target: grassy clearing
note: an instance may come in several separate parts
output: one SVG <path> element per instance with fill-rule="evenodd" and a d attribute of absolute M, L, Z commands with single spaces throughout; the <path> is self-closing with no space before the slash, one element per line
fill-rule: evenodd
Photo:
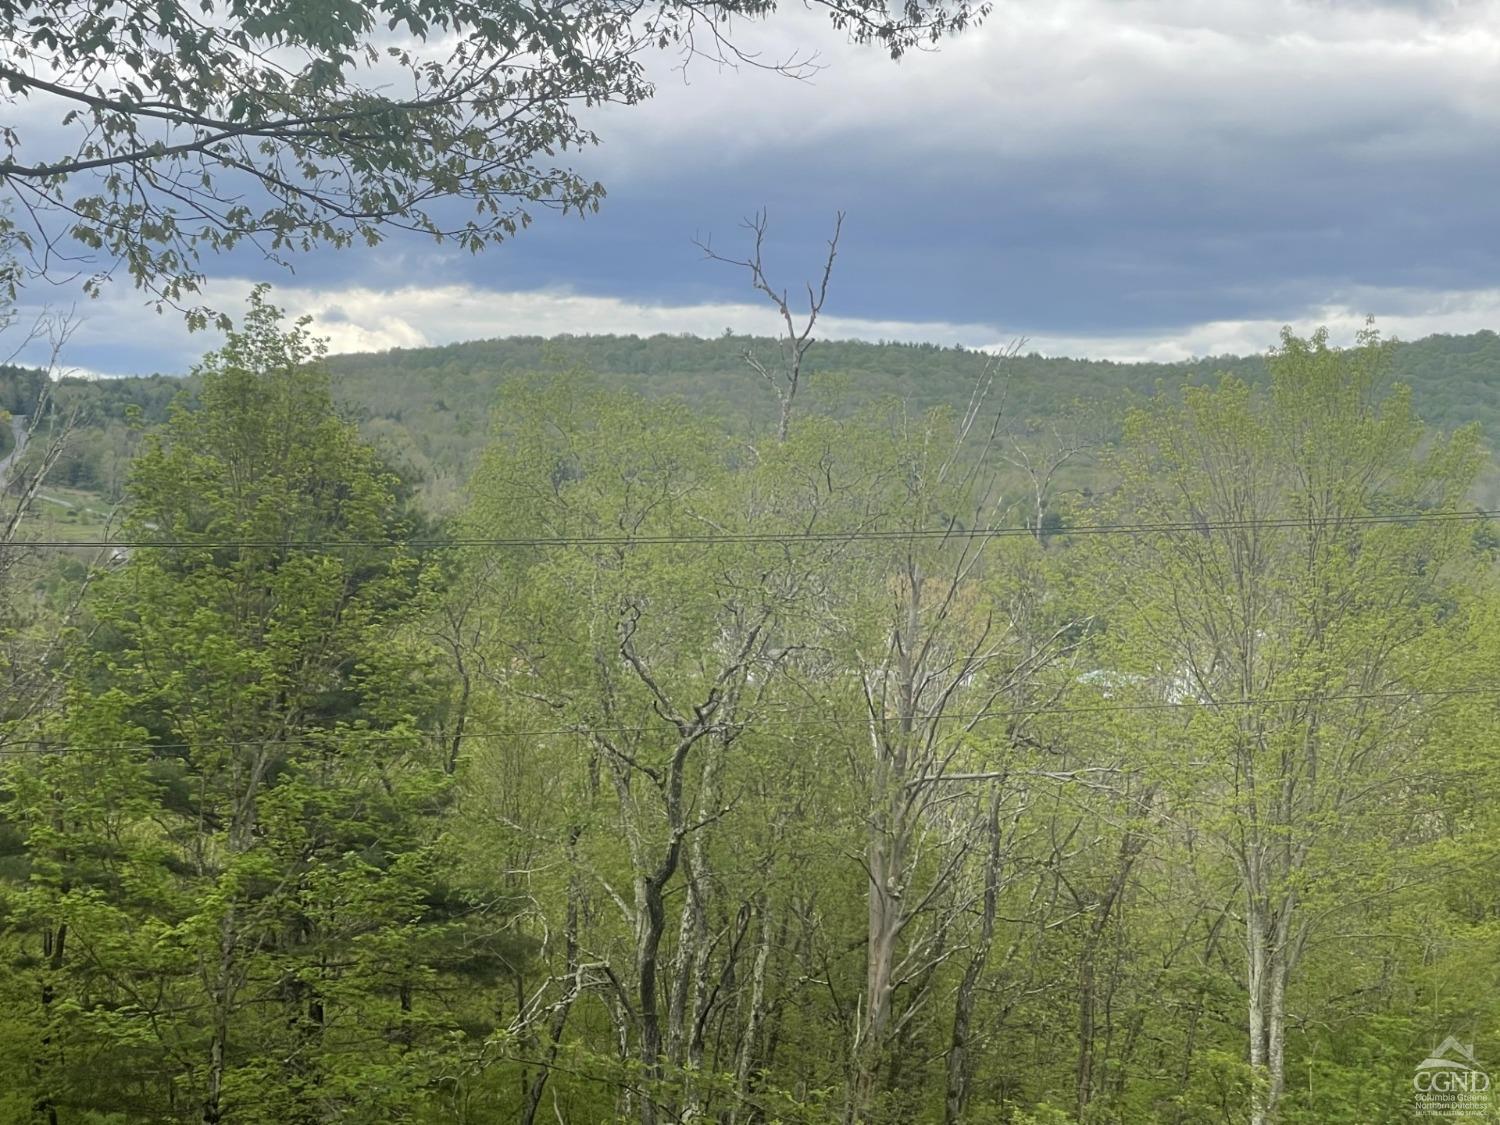
<path fill-rule="evenodd" d="M 111 506 L 108 501 L 97 494 L 81 490 L 61 488 L 46 488 L 40 495 L 26 522 L 27 537 L 52 540 L 83 541 L 105 538 L 109 528 Z"/>

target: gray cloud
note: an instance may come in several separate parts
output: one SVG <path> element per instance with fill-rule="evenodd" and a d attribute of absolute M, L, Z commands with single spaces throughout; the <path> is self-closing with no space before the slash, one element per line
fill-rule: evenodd
<path fill-rule="evenodd" d="M 1456 301 L 1473 321 L 1500 280 L 1495 191 L 1500 172 L 1500 2 L 1363 3 L 1304 0 L 1016 0 L 1001 3 L 983 30 L 894 66 L 877 52 L 852 49 L 795 6 L 750 37 L 770 59 L 813 45 L 827 66 L 809 83 L 748 69 L 726 74 L 695 62 L 686 84 L 664 64 L 655 102 L 600 114 L 604 146 L 583 161 L 612 188 L 603 213 L 584 222 L 546 217 L 517 241 L 477 257 L 402 238 L 371 251 L 311 255 L 291 278 L 243 252 L 213 265 L 219 277 L 268 278 L 322 295 L 358 284 L 372 293 L 451 285 L 466 293 L 542 294 L 532 311 L 540 326 L 566 307 L 582 332 L 603 309 L 735 304 L 747 299 L 742 277 L 702 262 L 689 237 L 711 231 L 726 250 L 739 246 L 736 219 L 763 204 L 772 210 L 771 264 L 788 285 L 813 272 L 834 209 L 851 212 L 830 309 L 856 323 L 895 322 L 1025 333 L 1091 350 L 1210 339 L 1206 326 L 1299 323 L 1323 310 L 1337 317 L 1368 311 L 1447 325 Z M 147 364 L 161 334 L 149 331 L 111 352 Z M 541 298 L 562 292 L 617 303 L 557 305 Z"/>

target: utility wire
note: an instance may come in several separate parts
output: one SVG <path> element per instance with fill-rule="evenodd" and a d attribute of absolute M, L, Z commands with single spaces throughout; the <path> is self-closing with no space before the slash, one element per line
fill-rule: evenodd
<path fill-rule="evenodd" d="M 16 548 L 233 549 L 267 549 L 296 550 L 408 548 L 487 548 L 491 549 L 710 545 L 871 542 L 994 538 L 1038 535 L 1036 528 L 1011 526 L 955 527 L 943 528 L 790 532 L 720 532 L 697 534 L 602 535 L 565 536 L 349 539 L 345 540 L 197 539 L 34 540 L 13 542 Z M 1090 536 L 1201 533 L 1209 531 L 1300 528 L 1309 525 L 1309 518 L 1289 516 L 1239 520 L 1067 525 L 1040 534 L 1052 536 Z M 1349 525 L 1479 523 L 1500 516 L 1500 509 L 1477 509 L 1470 511 L 1431 511 L 1338 516 L 1327 521 L 1336 526 Z"/>
<path fill-rule="evenodd" d="M 1379 700 L 1383 699 L 1406 700 L 1488 696 L 1500 698 L 1500 685 L 1439 690 L 1369 692 L 1209 700 L 1162 701 L 1058 707 L 1001 708 L 969 713 L 947 712 L 913 716 L 916 721 L 953 722 L 977 722 L 984 719 L 1052 715 L 1106 714 L 1195 708 L 1207 711 L 1225 708 Z M 204 748 L 239 748 L 255 746 L 298 746 L 345 743 L 407 742 L 423 738 L 424 732 L 402 733 L 359 730 L 347 731 L 333 730 L 291 738 L 228 740 L 205 739 Z M 158 743 L 67 744 L 45 738 L 16 739 L 0 747 L 0 757 L 42 754 L 192 750 L 201 744 L 188 742 Z M 457 736 L 460 741 L 598 734 L 642 734 L 661 729 L 661 725 L 618 725 L 596 726 L 582 723 L 567 727 L 465 731 Z M 783 727 L 867 726 L 870 716 L 823 716 L 778 723 Z M 770 719 L 812 713 L 814 707 L 764 711 L 753 717 Z"/>

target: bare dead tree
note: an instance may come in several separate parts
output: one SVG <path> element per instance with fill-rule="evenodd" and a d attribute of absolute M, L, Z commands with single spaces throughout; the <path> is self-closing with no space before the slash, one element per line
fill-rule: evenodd
<path fill-rule="evenodd" d="M 779 407 L 778 440 L 786 441 L 795 400 L 802 381 L 804 361 L 814 341 L 813 332 L 826 300 L 845 214 L 841 211 L 836 214 L 833 233 L 828 242 L 821 278 L 817 285 L 806 283 L 807 306 L 805 312 L 793 309 L 788 290 L 774 286 L 767 276 L 764 263 L 764 244 L 768 226 L 768 214 L 763 208 L 741 225 L 752 234 L 752 248 L 748 257 L 740 259 L 718 254 L 709 239 L 693 240 L 708 259 L 744 269 L 749 273 L 752 287 L 771 301 L 782 321 L 783 332 L 778 339 L 778 355 L 774 361 L 767 361 L 748 346 L 743 353 L 744 360 L 775 392 Z"/>

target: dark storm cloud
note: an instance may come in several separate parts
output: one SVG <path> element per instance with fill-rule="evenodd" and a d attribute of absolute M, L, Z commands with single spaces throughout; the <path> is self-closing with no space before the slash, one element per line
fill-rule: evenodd
<path fill-rule="evenodd" d="M 1481 289 L 1500 280 L 1500 240 L 1485 236 L 1499 218 L 1500 126 L 1484 95 L 1498 93 L 1495 9 L 1424 4 L 1075 4 L 1058 5 L 1050 23 L 1025 6 L 1001 7 L 986 33 L 897 69 L 869 56 L 842 56 L 812 85 L 748 74 L 700 76 L 686 89 L 665 83 L 656 103 L 613 116 L 589 165 L 612 186 L 603 213 L 586 221 L 544 221 L 516 243 L 478 258 L 435 255 L 432 273 L 499 290 L 565 286 L 582 293 L 675 303 L 743 298 L 743 278 L 702 261 L 689 238 L 710 233 L 726 253 L 745 245 L 735 221 L 761 205 L 772 213 L 771 264 L 790 284 L 814 270 L 835 209 L 850 212 L 836 290 L 838 307 L 849 316 L 986 322 L 1068 334 L 1154 331 L 1223 318 L 1287 318 L 1354 288 Z"/>
<path fill-rule="evenodd" d="M 242 293 L 246 280 L 276 280 L 289 303 L 316 313 L 341 348 L 536 330 L 629 329 L 629 307 L 642 306 L 641 326 L 709 323 L 692 309 L 755 301 L 735 270 L 703 261 L 691 238 L 711 234 L 719 250 L 735 255 L 747 245 L 737 220 L 763 205 L 770 210 L 772 276 L 792 287 L 815 272 L 836 209 L 849 212 L 830 308 L 851 332 L 877 334 L 856 322 L 932 323 L 934 338 L 1043 336 L 1073 350 L 1118 353 L 1124 340 L 1173 339 L 1178 350 L 1225 340 L 1263 347 L 1276 323 L 1366 311 L 1406 317 L 1407 330 L 1479 324 L 1500 281 L 1500 205 L 1500 5 L 1296 0 L 1060 0 L 1056 4 L 1001 3 L 984 30 L 900 64 L 844 46 L 799 12 L 757 35 L 768 59 L 813 43 L 829 66 L 808 83 L 756 72 L 690 69 L 688 85 L 664 68 L 656 100 L 601 116 L 602 147 L 582 160 L 611 189 L 602 213 L 585 221 L 548 215 L 514 241 L 476 257 L 414 238 L 393 238 L 376 249 L 306 255 L 290 275 L 244 251 L 209 264 L 220 293 Z M 152 354 L 182 356 L 201 344 L 150 332 L 108 352 L 138 370 Z M 445 286 L 465 317 L 402 317 L 401 306 Z M 1202 325 L 1256 324 L 1240 334 L 1198 331 Z"/>

